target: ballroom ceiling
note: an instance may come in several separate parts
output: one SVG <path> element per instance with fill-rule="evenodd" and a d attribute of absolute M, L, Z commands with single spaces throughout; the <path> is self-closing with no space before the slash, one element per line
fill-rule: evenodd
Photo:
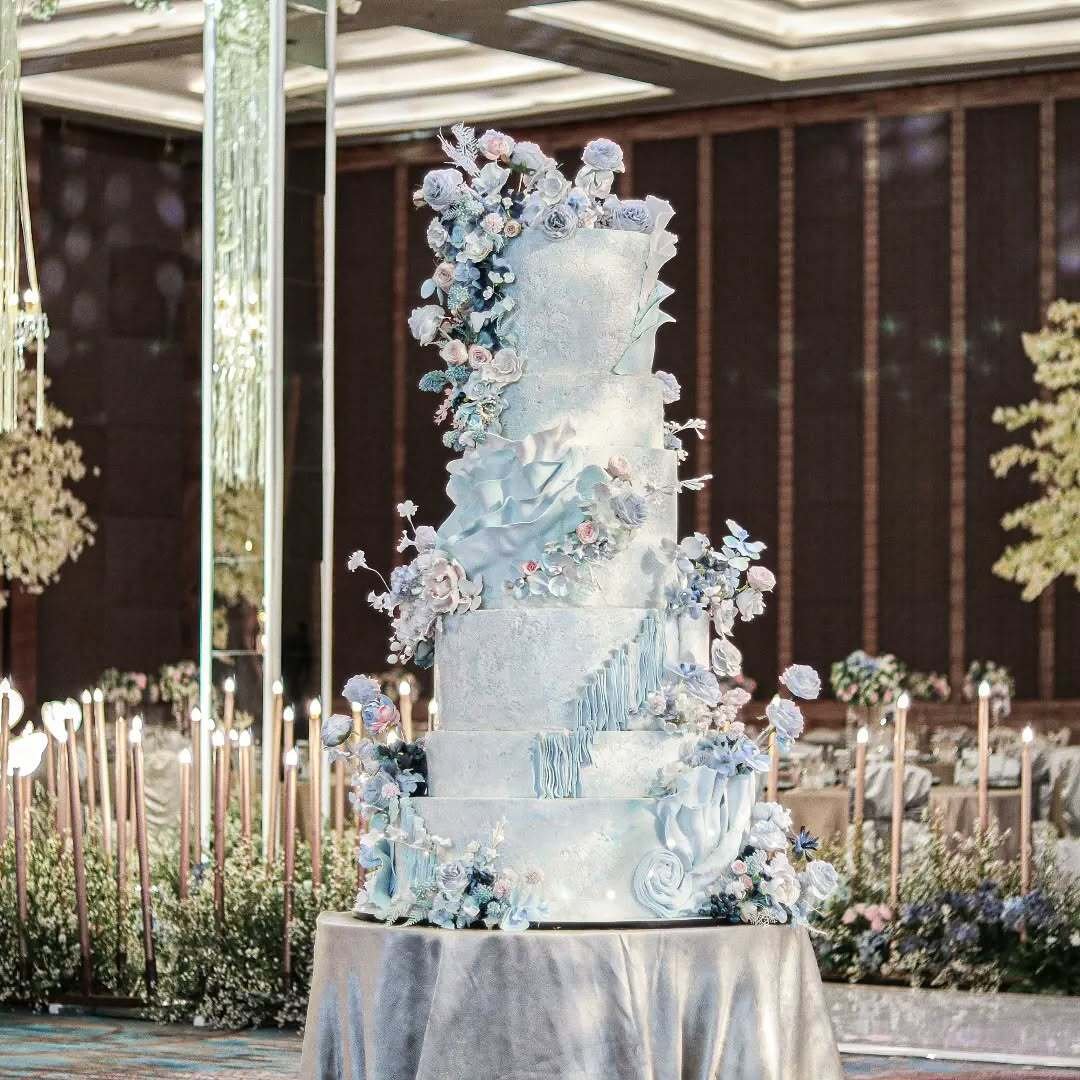
<path fill-rule="evenodd" d="M 1075 66 L 1080 56 L 1080 0 L 576 0 L 523 5 L 519 0 L 364 0 L 356 10 L 341 14 L 337 59 L 337 126 L 342 137 L 377 138 L 425 130 L 462 118 L 556 120 L 615 112 L 656 110 Z M 159 129 L 200 130 L 202 120 L 201 0 L 175 0 L 170 12 L 143 12 L 116 0 L 61 0 L 57 16 L 48 23 L 25 22 L 21 30 L 25 99 L 41 107 Z M 300 72 L 289 84 L 299 103 L 311 79 Z"/>

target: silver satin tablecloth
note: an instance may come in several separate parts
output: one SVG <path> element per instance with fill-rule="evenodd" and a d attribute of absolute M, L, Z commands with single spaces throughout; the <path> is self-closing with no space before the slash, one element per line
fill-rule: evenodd
<path fill-rule="evenodd" d="M 617 930 L 531 930 L 520 933 L 389 927 L 330 912 L 319 919 L 302 1063 L 304 1080 L 841 1080 L 841 1069 L 813 951 L 805 930 L 786 927 L 706 927 Z"/>

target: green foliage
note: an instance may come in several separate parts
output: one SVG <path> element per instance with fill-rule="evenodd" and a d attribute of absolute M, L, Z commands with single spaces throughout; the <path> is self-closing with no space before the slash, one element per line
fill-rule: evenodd
<path fill-rule="evenodd" d="M 312 970 L 315 924 L 321 910 L 349 910 L 355 901 L 357 872 L 351 833 L 338 845 L 330 833 L 323 843 L 323 883 L 317 892 L 312 888 L 308 845 L 297 848 L 294 911 L 291 927 L 292 978 L 287 988 L 282 977 L 283 906 L 283 858 L 268 872 L 256 844 L 250 852 L 241 840 L 238 817 L 229 820 L 226 862 L 226 915 L 220 930 L 216 924 L 213 900 L 213 863 L 193 867 L 190 898 L 180 901 L 177 836 L 163 835 L 152 857 L 152 899 L 158 980 L 149 1011 L 160 1020 L 187 1021 L 198 1015 L 209 1026 L 227 1028 L 269 1024 L 300 1024 L 304 1020 Z M 70 848 L 55 832 L 53 807 L 43 802 L 33 811 L 33 837 L 28 856 L 28 962 L 20 963 L 13 837 L 0 850 L 0 1002 L 28 1004 L 35 1008 L 80 991 L 80 964 L 73 864 Z M 146 999 L 137 858 L 129 857 L 123 918 L 119 917 L 115 865 L 105 859 L 98 827 L 92 823 L 86 833 L 87 888 L 95 994 Z"/>
<path fill-rule="evenodd" d="M 1043 395 L 1022 405 L 997 408 L 992 419 L 1009 431 L 1031 428 L 1030 445 L 1012 444 L 991 456 L 991 466 L 996 476 L 1003 477 L 1017 467 L 1024 469 L 1042 495 L 1003 516 L 1002 525 L 1006 530 L 1023 529 L 1030 538 L 1008 547 L 993 568 L 996 575 L 1023 585 L 1023 599 L 1034 600 L 1058 577 L 1071 576 L 1080 590 L 1080 304 L 1057 300 L 1048 308 L 1046 325 L 1037 333 L 1023 335 L 1023 346 L 1034 367 L 1033 379 L 1043 390 Z"/>

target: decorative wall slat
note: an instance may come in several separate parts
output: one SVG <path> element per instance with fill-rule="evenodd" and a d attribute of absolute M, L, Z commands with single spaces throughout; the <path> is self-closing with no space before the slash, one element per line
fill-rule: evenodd
<path fill-rule="evenodd" d="M 950 580 L 949 585 L 949 670 L 951 685 L 960 686 L 967 666 L 966 637 L 966 467 L 966 366 L 967 362 L 966 257 L 966 120 L 963 109 L 955 108 L 951 112 L 950 135 L 950 410 L 949 507 Z"/>
<path fill-rule="evenodd" d="M 823 669 L 862 642 L 863 485 L 863 382 L 863 194 L 864 126 L 860 121 L 799 127 L 795 132 L 794 425 L 793 453 L 795 466 L 793 559 L 794 641 L 798 661 Z"/>
<path fill-rule="evenodd" d="M 883 118 L 880 122 L 880 312 L 876 332 L 879 354 L 878 555 L 879 645 L 921 670 L 948 671 L 949 659 L 950 514 L 948 477 L 950 449 L 950 241 L 949 117 L 948 113 Z"/>
<path fill-rule="evenodd" d="M 769 546 L 762 561 L 776 572 L 781 549 L 778 543 L 779 398 L 780 136 L 775 129 L 716 136 L 712 141 L 713 202 L 711 322 L 712 468 L 716 478 L 707 490 L 710 498 L 710 535 L 718 540 L 726 519 L 732 517 Z M 768 603 L 765 615 L 737 627 L 737 641 L 743 652 L 746 672 L 767 688 L 778 672 L 778 607 L 783 590 Z"/>
<path fill-rule="evenodd" d="M 795 339 L 795 307 L 794 284 L 796 249 L 795 196 L 796 192 L 795 133 L 791 126 L 779 129 L 778 246 L 778 368 L 777 571 L 779 595 L 776 607 L 778 619 L 778 667 L 782 669 L 792 663 L 794 648 L 794 539 L 795 464 L 794 459 L 795 388 L 794 367 Z"/>
<path fill-rule="evenodd" d="M 880 311 L 879 248 L 880 125 L 877 117 L 870 117 L 865 121 L 863 171 L 863 457 L 862 644 L 867 651 L 877 654 L 879 641 L 879 351 L 878 327 Z"/>
<path fill-rule="evenodd" d="M 1013 439 L 990 419 L 996 405 L 1027 400 L 1034 394 L 1030 363 L 1021 349 L 1020 334 L 1039 325 L 1038 203 L 1039 119 L 1037 104 L 969 109 L 966 116 L 967 273 L 966 290 L 968 359 L 966 377 L 966 635 L 967 659 L 997 659 L 1013 668 L 1019 697 L 1033 697 L 1037 689 L 1038 605 L 1022 602 L 1017 585 L 997 579 L 991 568 L 1005 546 L 1006 536 L 999 523 L 1002 514 L 1030 498 L 1032 489 L 1020 472 L 1001 481 L 990 473 L 989 454 Z"/>

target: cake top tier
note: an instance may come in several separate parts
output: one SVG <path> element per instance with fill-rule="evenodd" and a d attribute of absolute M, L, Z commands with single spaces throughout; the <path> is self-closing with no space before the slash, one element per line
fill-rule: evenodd
<path fill-rule="evenodd" d="M 461 453 L 482 444 L 488 435 L 501 435 L 505 388 L 528 374 L 645 374 L 651 370 L 654 332 L 667 319 L 659 304 L 672 291 L 658 282 L 659 269 L 675 252 L 675 237 L 665 228 L 674 211 L 661 199 L 624 200 L 611 193 L 616 174 L 624 170 L 622 150 L 612 140 L 595 139 L 586 146 L 573 181 L 539 147 L 490 130 L 478 138 L 472 128 L 456 125 L 451 139 L 439 137 L 449 165 L 430 171 L 413 199 L 436 213 L 426 235 L 437 265 L 420 290 L 425 304 L 413 310 L 409 327 L 419 343 L 436 348 L 444 366 L 423 376 L 421 388 L 444 396 L 435 418 L 450 425 L 443 442 Z"/>

